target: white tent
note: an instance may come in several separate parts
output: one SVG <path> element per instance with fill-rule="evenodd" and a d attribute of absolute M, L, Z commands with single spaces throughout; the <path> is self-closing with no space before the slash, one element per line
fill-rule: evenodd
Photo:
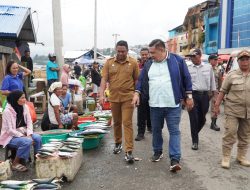
<path fill-rule="evenodd" d="M 73 63 L 77 63 L 76 62 L 79 64 L 84 64 L 88 65 L 93 63 L 94 60 L 92 59 L 88 59 L 83 56 L 73 61 Z"/>

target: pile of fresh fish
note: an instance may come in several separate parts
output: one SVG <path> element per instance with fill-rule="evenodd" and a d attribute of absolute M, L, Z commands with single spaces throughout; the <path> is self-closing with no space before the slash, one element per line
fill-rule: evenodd
<path fill-rule="evenodd" d="M 96 124 L 91 124 L 84 127 L 85 131 L 87 129 L 99 129 L 106 130 L 110 128 L 109 126 L 105 125 L 104 125 L 101 123 L 94 123 Z"/>
<path fill-rule="evenodd" d="M 27 187 L 28 181 L 24 181 L 8 180 L 4 180 L 6 181 L 1 181 L 0 184 L 0 189 L 18 189 L 23 190 L 27 189 Z"/>
<path fill-rule="evenodd" d="M 0 189 L 3 190 L 5 189 L 6 190 L 16 189 L 21 190 L 26 190 L 45 189 L 61 189 L 59 182 L 62 182 L 62 180 L 57 180 L 54 178 L 48 178 L 46 179 L 33 179 L 29 181 L 23 181 L 11 180 L 7 180 L 0 182 Z"/>
<path fill-rule="evenodd" d="M 47 189 L 61 189 L 61 186 L 57 183 L 55 183 L 59 181 L 57 180 L 53 180 L 56 178 L 47 178 L 43 179 L 32 179 L 32 182 L 36 183 L 35 184 L 34 186 L 33 184 L 32 190 L 36 190 L 41 189 L 39 190 L 44 189 L 42 190 Z"/>
<path fill-rule="evenodd" d="M 93 113 L 94 117 L 99 118 L 103 118 L 110 119 L 112 116 L 112 114 L 110 110 L 104 110 L 100 111 L 94 111 Z"/>
<path fill-rule="evenodd" d="M 52 156 L 56 156 L 56 153 L 61 146 L 62 148 L 63 143 L 62 140 L 55 139 L 51 139 L 50 138 L 49 143 L 44 144 L 41 148 L 42 149 L 38 150 L 38 157 L 43 158 L 51 157 Z"/>
<path fill-rule="evenodd" d="M 81 145 L 83 141 L 83 139 L 75 138 L 69 138 L 63 142 L 64 146 L 58 149 L 59 150 L 58 155 L 62 158 L 69 158 L 73 157 L 76 153 L 75 152 L 82 147 L 81 146 Z"/>
<path fill-rule="evenodd" d="M 91 135 L 100 134 L 104 134 L 109 133 L 109 132 L 102 129 L 86 129 L 86 130 L 78 132 L 73 134 L 73 136 L 77 136 L 75 137 L 80 136 Z"/>

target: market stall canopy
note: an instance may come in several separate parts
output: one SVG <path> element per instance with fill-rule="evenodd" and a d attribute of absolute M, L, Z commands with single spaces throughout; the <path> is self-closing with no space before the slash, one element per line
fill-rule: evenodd
<path fill-rule="evenodd" d="M 230 57 L 230 55 L 224 54 L 221 55 L 220 56 L 219 54 L 218 59 L 224 61 L 228 61 Z"/>
<path fill-rule="evenodd" d="M 9 6 L 1 5 L 0 6 L 0 39 L 3 40 L 7 40 L 5 39 L 12 40 L 16 40 L 21 41 L 32 42 L 36 43 L 36 36 L 32 19 L 31 14 L 31 9 L 26 7 Z"/>
<path fill-rule="evenodd" d="M 80 64 L 84 64 L 88 65 L 93 63 L 95 61 L 92 59 L 88 59 L 84 57 L 81 57 L 72 62 L 75 63 L 76 63 L 76 62 Z"/>
<path fill-rule="evenodd" d="M 72 51 L 66 51 L 64 57 L 66 63 L 73 63 L 77 62 L 83 64 L 91 64 L 93 62 L 94 56 L 94 50 L 90 49 L 92 50 L 88 50 Z M 106 60 L 106 56 L 102 54 L 99 52 L 97 52 L 97 61 L 99 62 L 103 62 L 100 60 Z"/>

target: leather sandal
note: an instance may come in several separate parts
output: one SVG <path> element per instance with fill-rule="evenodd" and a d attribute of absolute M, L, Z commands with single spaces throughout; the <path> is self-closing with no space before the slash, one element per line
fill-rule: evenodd
<path fill-rule="evenodd" d="M 13 166 L 15 165 L 12 165 L 12 170 L 15 171 L 24 172 L 28 170 L 26 166 L 25 168 L 25 166 L 21 164 L 16 164 L 18 165 Z"/>

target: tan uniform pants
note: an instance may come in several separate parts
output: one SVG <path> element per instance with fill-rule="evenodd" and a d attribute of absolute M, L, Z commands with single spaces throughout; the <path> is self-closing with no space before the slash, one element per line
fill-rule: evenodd
<path fill-rule="evenodd" d="M 231 151 L 234 143 L 235 143 L 237 139 L 238 137 L 238 151 L 240 151 L 246 153 L 248 148 L 248 144 L 250 143 L 250 119 L 245 119 L 239 118 L 232 116 L 226 115 L 225 132 L 222 140 L 222 144 L 223 152 L 226 154 L 230 154 Z"/>
<path fill-rule="evenodd" d="M 134 150 L 133 149 L 133 131 L 132 120 L 134 107 L 131 103 L 132 100 L 128 100 L 130 101 L 116 103 L 112 102 L 111 104 L 111 108 L 113 119 L 114 135 L 115 143 L 122 143 L 122 124 L 123 126 L 125 142 L 125 150 L 126 152 Z"/>

